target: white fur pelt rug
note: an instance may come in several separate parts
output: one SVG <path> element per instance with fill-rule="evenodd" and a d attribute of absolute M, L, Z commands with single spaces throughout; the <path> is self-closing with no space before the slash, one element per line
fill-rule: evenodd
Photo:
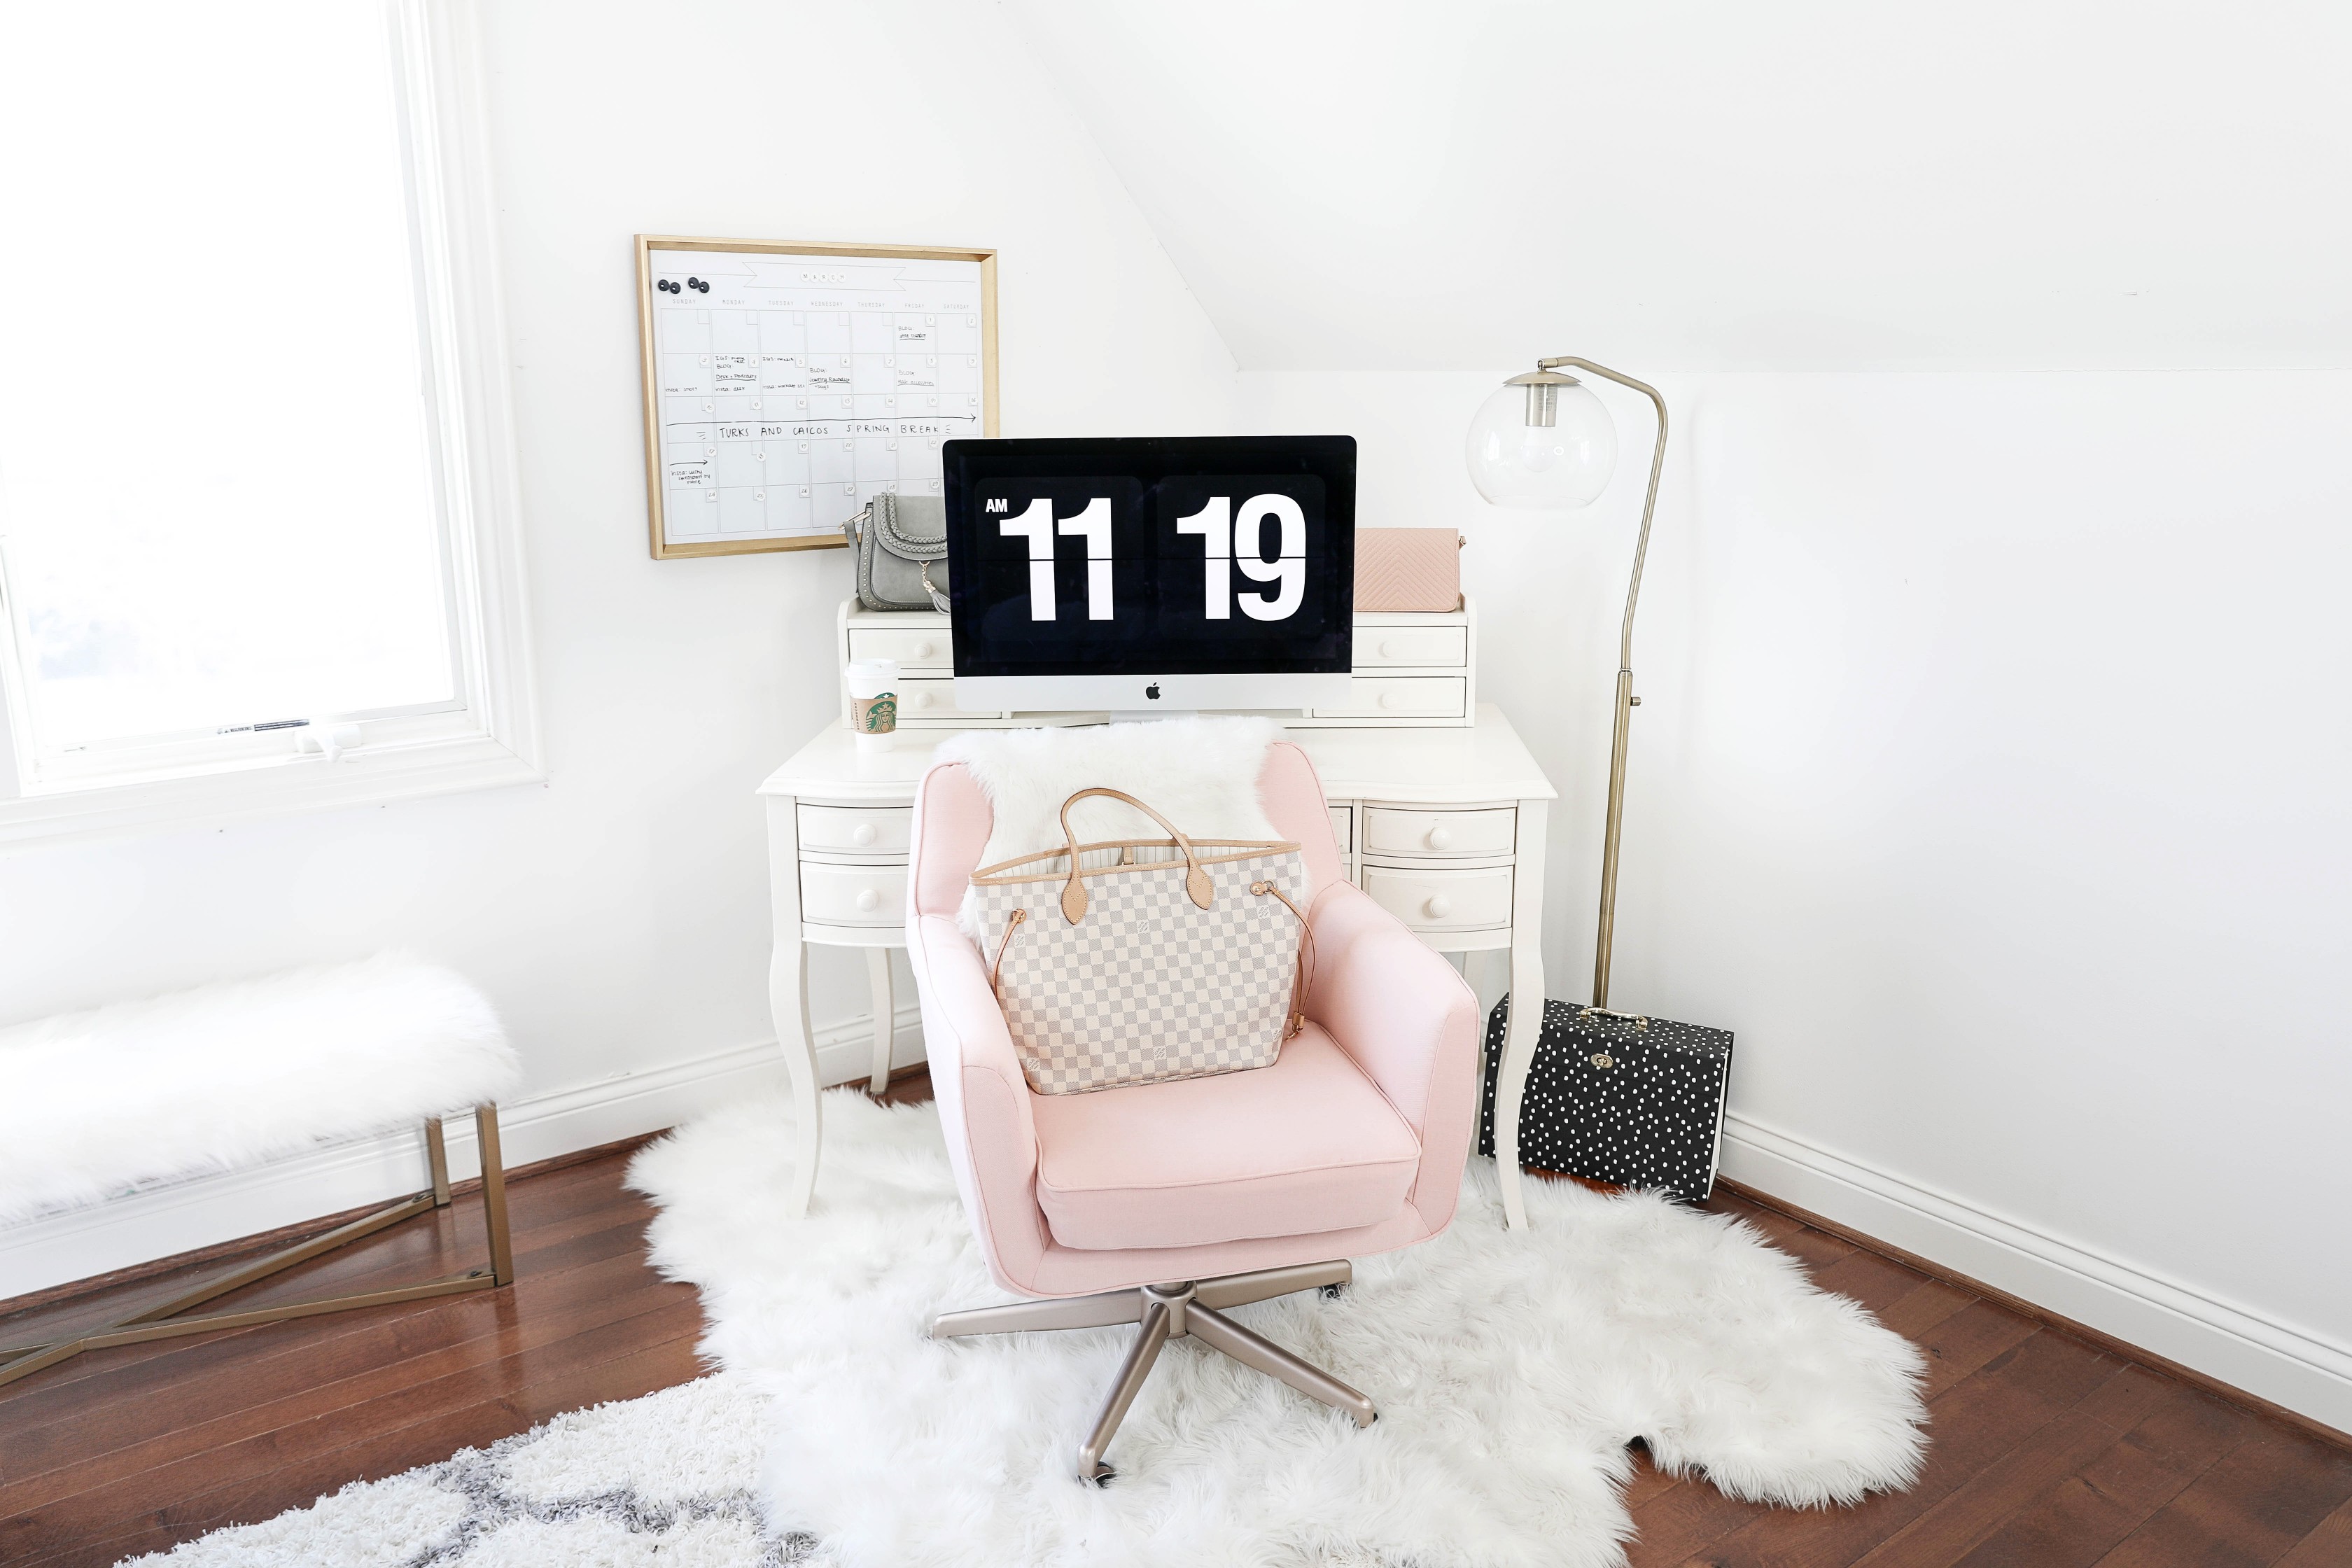
<path fill-rule="evenodd" d="M 646 1149 L 629 1178 L 660 1206 L 648 1236 L 656 1266 L 699 1287 L 709 1324 L 703 1352 L 771 1399 L 759 1492 L 771 1532 L 814 1535 L 817 1560 L 852 1568 L 1105 1564 L 1596 1568 L 1622 1562 L 1629 1440 L 1640 1436 L 1664 1469 L 1700 1472 L 1729 1496 L 1792 1506 L 1838 1505 L 1911 1481 L 1924 1454 L 1921 1355 L 1850 1300 L 1822 1292 L 1749 1227 L 1651 1195 L 1604 1197 L 1564 1183 L 1529 1184 L 1530 1232 L 1503 1230 L 1491 1161 L 1473 1159 L 1457 1220 L 1433 1243 L 1358 1261 L 1355 1284 L 1336 1301 L 1308 1293 L 1236 1310 L 1250 1326 L 1372 1395 L 1382 1417 L 1368 1430 L 1255 1372 L 1181 1341 L 1168 1346 L 1111 1447 L 1118 1482 L 1100 1491 L 1074 1479 L 1074 1449 L 1097 1414 L 1132 1330 L 930 1341 L 926 1327 L 939 1310 L 1004 1300 L 988 1279 L 951 1178 L 933 1107 L 884 1109 L 852 1092 L 826 1095 L 824 1170 L 808 1218 L 785 1217 L 792 1119 L 781 1101 L 734 1106 Z"/>
<path fill-rule="evenodd" d="M 519 1078 L 516 1056 L 488 1001 L 458 973 L 401 953 L 386 953 L 358 963 L 312 967 L 38 1019 L 0 1032 L 0 1225 L 56 1207 L 90 1203 L 137 1183 L 239 1167 L 299 1152 L 321 1142 L 373 1133 L 506 1095 Z"/>

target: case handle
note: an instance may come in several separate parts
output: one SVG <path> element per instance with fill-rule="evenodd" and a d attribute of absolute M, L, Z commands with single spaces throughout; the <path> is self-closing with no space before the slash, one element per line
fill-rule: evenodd
<path fill-rule="evenodd" d="M 1060 815 L 1069 862 L 1069 874 L 1060 899 L 1061 909 L 1069 924 L 1080 922 L 1090 902 L 1080 874 L 1077 839 L 1069 821 L 1069 811 L 1077 801 L 1093 795 L 1116 799 L 1140 811 L 1168 831 L 1181 852 L 1187 867 L 1185 888 L 1190 900 L 1201 910 L 1210 909 L 1213 891 L 1211 879 L 1199 864 L 1197 853 L 1188 837 L 1163 816 L 1136 797 L 1113 788 L 1096 786 L 1073 793 L 1062 805 Z"/>

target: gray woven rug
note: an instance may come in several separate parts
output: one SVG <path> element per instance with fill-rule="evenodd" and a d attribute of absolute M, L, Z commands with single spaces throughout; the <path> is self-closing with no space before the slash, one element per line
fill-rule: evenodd
<path fill-rule="evenodd" d="M 189 1568 L 775 1568 L 814 1562 L 810 1536 L 762 1534 L 751 1489 L 761 1459 L 764 1402 L 738 1378 L 723 1373 L 638 1399 L 566 1414 L 528 1433 L 383 1480 L 361 1483 L 261 1523 L 219 1531 L 172 1551 L 130 1561 Z"/>

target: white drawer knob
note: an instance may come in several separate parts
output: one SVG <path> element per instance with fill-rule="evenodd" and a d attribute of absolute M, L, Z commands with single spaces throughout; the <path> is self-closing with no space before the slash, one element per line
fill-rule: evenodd
<path fill-rule="evenodd" d="M 1378 700 L 1378 706 L 1384 710 L 1391 710 L 1403 706 L 1399 694 L 1393 689 L 1381 691 Z"/>
<path fill-rule="evenodd" d="M 905 700 L 908 707 L 919 710 L 929 708 L 932 702 L 932 694 L 925 690 L 915 690 L 908 694 Z"/>
<path fill-rule="evenodd" d="M 927 641 L 918 641 L 913 651 L 917 659 L 929 659 L 936 651 L 933 643 Z"/>
<path fill-rule="evenodd" d="M 1395 644 L 1391 641 L 1384 640 L 1378 645 L 1378 655 L 1384 658 L 1396 657 L 1395 650 Z"/>
<path fill-rule="evenodd" d="M 881 894 L 876 889 L 868 888 L 860 890 L 856 899 L 856 906 L 860 911 L 870 912 L 879 908 L 881 903 Z"/>
<path fill-rule="evenodd" d="M 1454 840 L 1454 837 L 1450 829 L 1443 826 L 1433 826 L 1426 836 L 1426 842 L 1429 847 L 1438 850 L 1443 850 L 1450 847 Z"/>
<path fill-rule="evenodd" d="M 858 847 L 866 847 L 873 844 L 877 837 L 877 831 L 870 822 L 861 822 L 856 825 L 852 834 L 853 842 Z"/>
<path fill-rule="evenodd" d="M 1425 900 L 1423 907 L 1425 911 L 1431 918 L 1444 919 L 1453 912 L 1454 904 L 1452 900 L 1443 895 L 1434 895 Z"/>

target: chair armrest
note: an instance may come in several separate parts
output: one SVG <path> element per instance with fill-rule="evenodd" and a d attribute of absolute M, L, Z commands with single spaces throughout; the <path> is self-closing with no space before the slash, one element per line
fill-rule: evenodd
<path fill-rule="evenodd" d="M 1451 963 L 1422 942 L 1408 927 L 1352 884 L 1329 887 L 1311 909 L 1316 969 L 1307 1009 L 1384 1095 L 1423 1143 L 1423 1160 L 1412 1199 L 1435 1231 L 1450 1220 L 1474 1131 L 1478 1091 L 1479 1017 L 1476 996 Z"/>
<path fill-rule="evenodd" d="M 916 979 L 934 1092 L 961 1196 L 998 1282 L 1009 1289 L 1028 1292 L 1048 1239 L 1034 1190 L 1037 1149 L 1028 1087 L 981 956 L 950 919 L 932 913 L 911 918 L 907 928 L 909 961 Z"/>

